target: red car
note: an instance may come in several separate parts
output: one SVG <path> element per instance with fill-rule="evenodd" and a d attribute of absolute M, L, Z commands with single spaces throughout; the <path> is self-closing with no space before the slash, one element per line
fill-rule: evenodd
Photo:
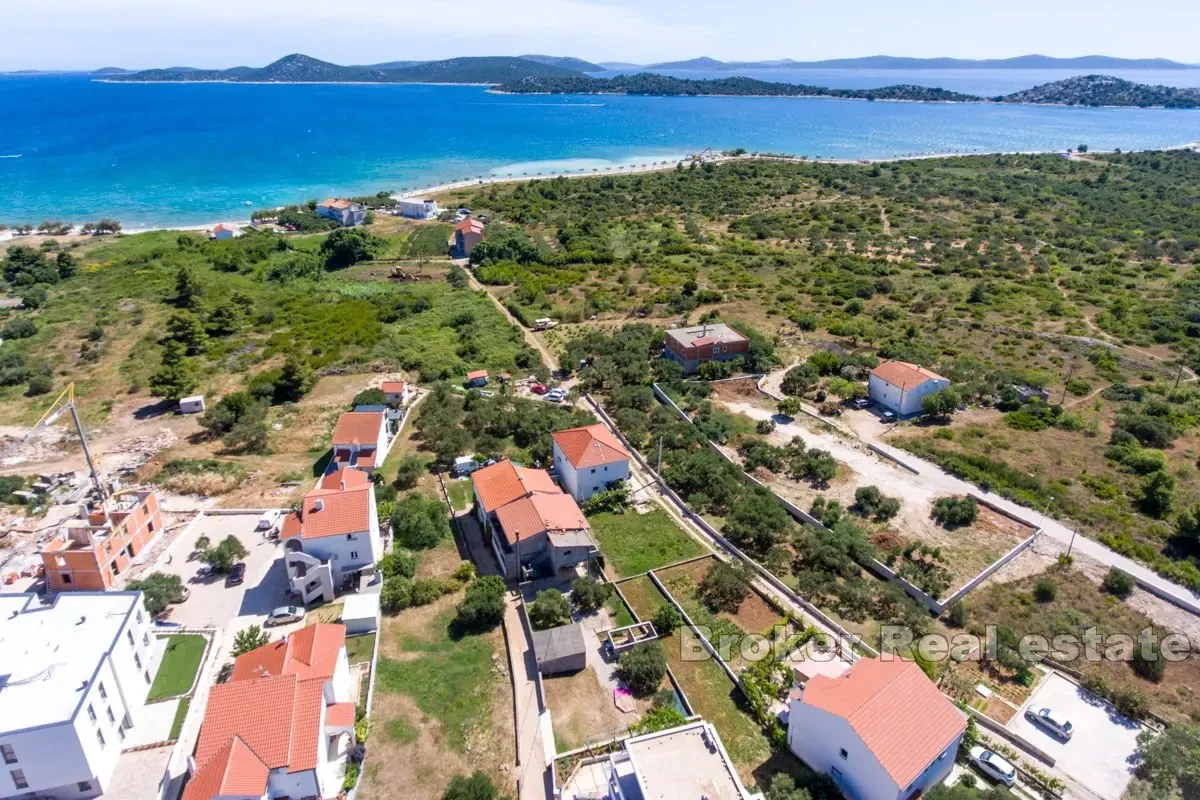
<path fill-rule="evenodd" d="M 531 386 L 531 391 L 535 394 L 539 395 L 543 395 L 548 392 L 548 388 L 542 384 L 538 383 Z"/>

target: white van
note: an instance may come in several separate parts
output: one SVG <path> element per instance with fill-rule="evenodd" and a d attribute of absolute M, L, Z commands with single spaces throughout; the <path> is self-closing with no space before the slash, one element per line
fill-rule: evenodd
<path fill-rule="evenodd" d="M 263 514 L 260 518 L 256 526 L 256 531 L 268 531 L 273 529 L 279 520 L 281 512 L 277 510 L 270 510 Z"/>

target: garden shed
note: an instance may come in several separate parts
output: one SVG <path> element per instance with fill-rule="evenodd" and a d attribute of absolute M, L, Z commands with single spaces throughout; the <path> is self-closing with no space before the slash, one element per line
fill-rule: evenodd
<path fill-rule="evenodd" d="M 575 623 L 533 633 L 533 642 L 537 662 L 542 675 L 548 675 L 582 671 L 587 665 L 585 643 L 582 624 Z"/>
<path fill-rule="evenodd" d="M 342 615 L 342 623 L 345 627 L 348 636 L 373 632 L 377 630 L 380 616 L 379 593 L 360 593 L 348 595 L 345 600 Z"/>

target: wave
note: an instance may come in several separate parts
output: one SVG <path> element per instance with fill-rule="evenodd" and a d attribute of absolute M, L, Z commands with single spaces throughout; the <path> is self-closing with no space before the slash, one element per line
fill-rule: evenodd
<path fill-rule="evenodd" d="M 12 154 L 8 155 L 0 155 L 0 159 L 12 159 L 21 158 L 24 154 Z"/>

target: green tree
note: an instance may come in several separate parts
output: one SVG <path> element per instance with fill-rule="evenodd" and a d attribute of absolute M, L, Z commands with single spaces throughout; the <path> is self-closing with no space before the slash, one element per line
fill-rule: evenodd
<path fill-rule="evenodd" d="M 961 401 L 957 390 L 946 388 L 923 397 L 921 403 L 923 412 L 928 416 L 940 419 L 948 418 L 957 408 Z"/>
<path fill-rule="evenodd" d="M 320 252 L 325 261 L 326 270 L 340 270 L 360 262 L 374 259 L 387 248 L 387 241 L 360 228 L 340 228 L 330 233 L 322 243 Z"/>
<path fill-rule="evenodd" d="M 777 409 L 780 414 L 790 418 L 794 418 L 803 412 L 803 403 L 799 398 L 793 397 L 787 397 L 777 403 Z"/>
<path fill-rule="evenodd" d="M 56 268 L 60 278 L 64 280 L 72 277 L 76 274 L 78 267 L 78 261 L 69 253 L 65 251 L 59 251 L 56 257 Z"/>
<path fill-rule="evenodd" d="M 579 609 L 585 613 L 590 613 L 600 608 L 608 599 L 608 588 L 601 580 L 588 576 L 580 576 L 573 581 L 571 587 L 571 602 Z"/>
<path fill-rule="evenodd" d="M 1170 473 L 1161 470 L 1152 473 L 1143 479 L 1140 488 L 1140 506 L 1147 515 L 1157 518 L 1163 518 L 1170 510 L 1174 499 L 1175 479 Z"/>
<path fill-rule="evenodd" d="M 191 359 L 187 358 L 184 346 L 176 340 L 168 340 L 164 345 L 160 367 L 150 378 L 149 385 L 152 395 L 170 400 L 177 400 L 191 393 L 198 384 L 195 365 Z"/>
<path fill-rule="evenodd" d="M 619 671 L 621 677 L 629 686 L 635 695 L 646 696 L 656 691 L 664 678 L 667 668 L 666 659 L 658 640 L 635 645 L 620 656 Z"/>
<path fill-rule="evenodd" d="M 265 645 L 270 642 L 270 634 L 257 625 L 252 625 L 239 631 L 235 635 L 230 654 L 235 658 Z"/>
<path fill-rule="evenodd" d="M 745 570 L 730 565 L 717 559 L 707 570 L 701 582 L 699 589 L 700 596 L 709 608 L 716 611 L 736 612 L 750 590 L 750 582 Z"/>
<path fill-rule="evenodd" d="M 503 620 L 506 607 L 504 596 L 505 590 L 503 579 L 497 576 L 480 576 L 471 581 L 467 588 L 464 598 L 456 607 L 456 623 L 462 628 L 469 631 L 491 630 Z"/>
<path fill-rule="evenodd" d="M 948 529 L 966 526 L 973 524 L 977 518 L 978 510 L 977 503 L 974 498 L 967 496 L 961 497 L 944 497 L 936 499 L 933 505 L 931 515 L 935 520 Z"/>
<path fill-rule="evenodd" d="M 384 579 L 384 583 L 380 591 L 380 606 L 383 613 L 395 614 L 411 605 L 413 586 L 411 578 L 400 575 L 393 575 Z"/>
<path fill-rule="evenodd" d="M 159 572 L 154 572 L 144 578 L 129 582 L 126 587 L 133 591 L 141 591 L 147 612 L 152 616 L 156 616 L 165 611 L 169 604 L 180 599 L 183 592 L 183 586 L 181 578 L 176 575 Z"/>
<path fill-rule="evenodd" d="M 534 601 L 529 607 L 528 614 L 532 625 L 535 630 L 543 630 L 567 624 L 570 620 L 570 604 L 566 597 L 556 589 L 550 588 L 539 591 Z"/>
<path fill-rule="evenodd" d="M 203 287 L 191 269 L 185 266 L 180 268 L 176 274 L 174 303 L 177 307 L 194 311 L 198 310 L 203 294 Z"/>
<path fill-rule="evenodd" d="M 201 560 L 211 568 L 213 572 L 218 574 L 228 572 L 234 563 L 247 556 L 248 552 L 237 537 L 231 534 L 222 539 L 216 546 L 207 550 L 201 554 Z"/>
<path fill-rule="evenodd" d="M 1179 796 L 1190 798 L 1200 797 L 1200 729 L 1194 724 L 1173 724 L 1161 732 L 1146 730 L 1137 735 L 1140 760 L 1136 775 L 1154 786 L 1156 796 L 1165 798 Z"/>
<path fill-rule="evenodd" d="M 684 623 L 683 615 L 675 605 L 668 603 L 659 607 L 656 611 L 652 619 L 653 624 L 656 631 L 660 636 L 668 636 Z"/>
<path fill-rule="evenodd" d="M 306 361 L 292 357 L 288 357 L 283 366 L 279 376 L 274 385 L 274 401 L 278 403 L 295 402 L 299 400 L 309 392 L 315 384 L 317 379 L 316 373 Z"/>
<path fill-rule="evenodd" d="M 442 796 L 442 800 L 496 800 L 499 795 L 489 776 L 482 771 L 476 771 L 469 776 L 457 775 L 453 777 Z"/>
<path fill-rule="evenodd" d="M 392 485 L 399 490 L 406 490 L 414 488 L 422 475 L 428 471 L 428 459 L 415 455 L 411 455 L 403 458 L 397 467 L 396 476 Z"/>
<path fill-rule="evenodd" d="M 199 318 L 194 314 L 188 311 L 180 311 L 172 314 L 167 320 L 165 327 L 167 340 L 177 342 L 183 345 L 187 355 L 192 356 L 200 353 L 207 338 L 204 327 Z"/>
<path fill-rule="evenodd" d="M 763 555 L 793 529 L 793 520 L 769 490 L 754 487 L 739 496 L 733 503 L 722 531 L 739 547 L 757 555 Z"/>
<path fill-rule="evenodd" d="M 398 545 L 411 550 L 423 550 L 433 548 L 449 534 L 449 525 L 444 504 L 436 499 L 427 499 L 416 492 L 408 494 L 397 503 L 391 518 L 393 534 Z"/>
<path fill-rule="evenodd" d="M 415 554 L 402 550 L 398 550 L 383 556 L 379 561 L 378 568 L 385 578 L 399 576 L 411 578 L 415 575 L 418 559 Z"/>
<path fill-rule="evenodd" d="M 1128 573 L 1114 566 L 1110 568 L 1104 579 L 1102 584 L 1104 589 L 1111 594 L 1121 598 L 1127 598 L 1132 592 L 1136 585 L 1135 579 Z"/>
<path fill-rule="evenodd" d="M 820 377 L 816 367 L 806 362 L 789 369 L 782 380 L 781 387 L 784 394 L 791 396 L 801 396 L 815 387 Z"/>

